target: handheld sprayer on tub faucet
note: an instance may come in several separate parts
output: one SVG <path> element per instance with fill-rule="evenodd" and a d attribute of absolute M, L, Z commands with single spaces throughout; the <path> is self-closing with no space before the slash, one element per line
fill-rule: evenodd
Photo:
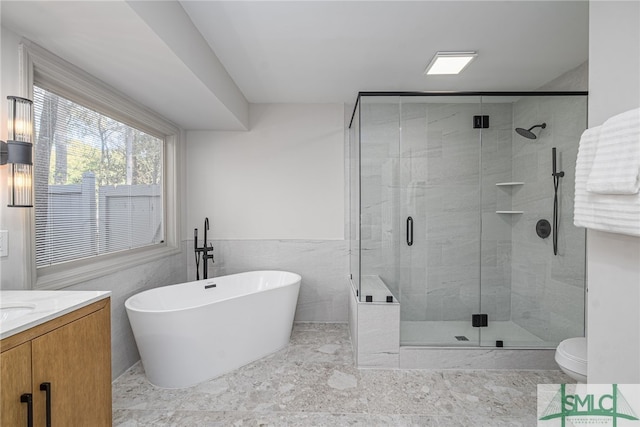
<path fill-rule="evenodd" d="M 200 280 L 199 270 L 200 256 L 202 256 L 203 264 L 203 279 L 208 279 L 208 262 L 209 258 L 214 263 L 213 246 L 207 244 L 207 232 L 209 229 L 209 221 L 207 216 L 204 221 L 204 239 L 202 247 L 198 247 L 198 230 L 196 227 L 194 230 L 194 251 L 196 259 L 196 280 Z"/>

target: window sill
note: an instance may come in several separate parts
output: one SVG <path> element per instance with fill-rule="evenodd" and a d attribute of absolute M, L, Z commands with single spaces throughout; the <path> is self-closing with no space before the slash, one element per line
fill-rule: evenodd
<path fill-rule="evenodd" d="M 54 290 L 61 289 L 102 277 L 127 269 L 181 253 L 180 247 L 172 246 L 161 246 L 163 247 L 147 248 L 135 251 L 128 251 L 117 254 L 107 255 L 104 259 L 98 260 L 94 258 L 83 261 L 74 262 L 65 268 L 63 264 L 38 270 L 36 282 L 32 289 L 45 290 Z"/>

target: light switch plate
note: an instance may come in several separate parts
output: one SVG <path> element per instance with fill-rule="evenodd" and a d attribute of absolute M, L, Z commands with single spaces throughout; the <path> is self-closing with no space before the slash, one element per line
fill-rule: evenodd
<path fill-rule="evenodd" d="M 4 257 L 8 256 L 8 230 L 0 230 L 0 257 Z"/>

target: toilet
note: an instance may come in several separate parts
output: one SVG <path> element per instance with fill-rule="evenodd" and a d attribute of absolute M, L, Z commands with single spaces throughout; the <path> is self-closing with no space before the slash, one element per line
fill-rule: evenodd
<path fill-rule="evenodd" d="M 575 380 L 579 383 L 587 383 L 587 343 L 585 337 L 577 337 L 564 340 L 558 346 L 555 353 L 555 361 L 563 372 Z"/>

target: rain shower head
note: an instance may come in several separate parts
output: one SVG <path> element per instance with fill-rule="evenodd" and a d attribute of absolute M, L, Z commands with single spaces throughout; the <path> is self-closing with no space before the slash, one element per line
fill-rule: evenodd
<path fill-rule="evenodd" d="M 537 136 L 531 131 L 534 129 L 538 127 L 545 129 L 546 127 L 546 123 L 542 123 L 542 124 L 532 126 L 532 127 L 528 129 L 520 128 L 516 128 L 515 131 L 520 135 L 524 137 L 532 140 L 537 139 Z"/>

